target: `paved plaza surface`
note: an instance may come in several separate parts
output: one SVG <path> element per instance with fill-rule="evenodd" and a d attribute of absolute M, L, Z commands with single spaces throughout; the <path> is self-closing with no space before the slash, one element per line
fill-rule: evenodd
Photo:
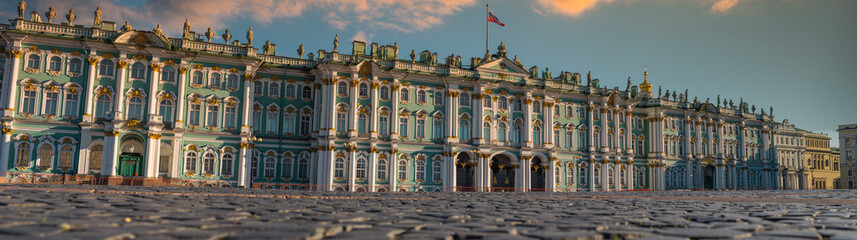
<path fill-rule="evenodd" d="M 0 239 L 50 238 L 55 239 L 647 239 L 716 239 L 740 238 L 761 239 L 857 239 L 857 190 L 795 191 L 734 191 L 551 193 L 356 193 L 214 188 L 55 185 L 0 185 Z"/>

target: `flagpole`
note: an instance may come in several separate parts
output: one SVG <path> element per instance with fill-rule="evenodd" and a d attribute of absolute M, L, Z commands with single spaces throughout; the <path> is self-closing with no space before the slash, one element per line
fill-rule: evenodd
<path fill-rule="evenodd" d="M 485 17 L 486 23 L 486 53 L 488 53 L 490 52 L 489 47 L 489 27 L 488 16 L 489 6 L 490 5 L 486 4 L 486 19 Z"/>

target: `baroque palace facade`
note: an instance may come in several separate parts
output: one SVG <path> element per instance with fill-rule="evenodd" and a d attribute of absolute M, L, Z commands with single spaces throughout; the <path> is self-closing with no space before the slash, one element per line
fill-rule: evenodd
<path fill-rule="evenodd" d="M 745 102 L 698 100 L 685 93 L 653 91 L 644 71 L 642 84 L 632 86 L 630 77 L 625 89 L 602 87 L 598 79 L 576 73 L 525 68 L 515 57 L 510 60 L 502 43 L 495 52 L 462 65 L 461 55 L 439 59 L 437 53 L 411 51 L 408 59 L 399 59 L 399 46 L 353 41 L 351 54 L 340 54 L 338 37 L 332 50 L 306 54 L 301 44 L 297 57 L 276 56 L 276 46 L 267 41 L 260 51 L 254 47 L 252 29 L 247 32 L 247 42 L 232 41 L 228 30 L 221 38 L 230 44 L 214 43 L 211 28 L 199 39 L 186 22 L 182 38 L 165 37 L 159 26 L 149 32 L 101 20 L 98 9 L 92 26 L 73 25 L 74 17 L 66 17 L 67 23 L 53 23 L 52 8 L 44 22 L 34 11 L 27 21 L 21 8 L 18 18 L 0 26 L 2 38 L 2 146 L 0 150 L 0 173 L 7 173 L 7 181 L 38 181 L 45 175 L 86 175 L 193 180 L 212 185 L 247 186 L 257 183 L 283 184 L 292 188 L 349 191 L 579 191 L 697 189 L 758 189 L 783 188 L 789 172 L 777 158 L 773 137 L 776 125 L 772 115 Z"/>

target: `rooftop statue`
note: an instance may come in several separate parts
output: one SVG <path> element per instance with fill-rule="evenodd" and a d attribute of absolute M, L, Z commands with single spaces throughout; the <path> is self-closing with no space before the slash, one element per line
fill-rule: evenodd
<path fill-rule="evenodd" d="M 627 82 L 625 91 L 627 91 L 625 92 L 629 91 L 632 84 L 631 82 L 631 78 L 629 75 Z"/>
<path fill-rule="evenodd" d="M 157 24 L 155 28 L 153 29 L 153 33 L 157 36 L 162 36 L 163 34 L 163 33 L 160 27 L 161 27 L 160 24 Z"/>
<path fill-rule="evenodd" d="M 754 105 L 753 104 L 751 109 L 753 114 L 754 113 L 755 115 L 756 110 L 756 106 Z"/>
<path fill-rule="evenodd" d="M 673 92 L 672 95 L 673 100 L 676 101 L 677 99 L 677 97 L 676 92 Z"/>
<path fill-rule="evenodd" d="M 102 20 L 102 13 L 99 6 L 96 10 L 94 13 L 94 17 L 93 28 L 101 28 Z"/>
<path fill-rule="evenodd" d="M 19 2 L 17 6 L 18 8 L 18 19 L 24 19 L 24 17 L 26 6 L 26 2 L 23 0 L 19 1 Z"/>
<path fill-rule="evenodd" d="M 412 61 L 413 64 L 415 61 L 416 53 L 415 55 L 415 50 L 412 50 L 411 54 L 410 52 L 410 57 Z"/>
<path fill-rule="evenodd" d="M 718 93 L 717 97 L 717 101 L 716 101 L 718 108 L 720 105 L 720 99 L 721 101 L 720 96 Z"/>
<path fill-rule="evenodd" d="M 687 99 L 689 95 L 688 94 L 688 89 L 686 89 L 684 95 L 684 102 L 687 102 Z"/>
<path fill-rule="evenodd" d="M 189 19 L 186 19 L 186 21 L 184 24 L 183 29 L 183 33 L 182 37 L 183 39 L 187 39 L 191 38 L 191 27 L 189 21 Z"/>
<path fill-rule="evenodd" d="M 130 22 L 126 20 L 124 25 L 123 26 L 121 30 L 124 31 L 129 31 L 133 30 L 129 23 Z"/>
<path fill-rule="evenodd" d="M 297 50 L 298 56 L 299 54 L 299 59 L 302 59 L 305 52 L 303 44 L 300 44 L 298 49 Z"/>
<path fill-rule="evenodd" d="M 226 29 L 224 34 L 221 36 L 225 41 L 226 44 L 228 44 L 232 36 L 231 37 L 230 30 L 228 29 Z"/>
<path fill-rule="evenodd" d="M 521 62 L 518 60 L 517 55 L 514 55 L 513 63 L 514 61 L 517 65 L 522 66 L 523 66 Z"/>
<path fill-rule="evenodd" d="M 73 23 L 76 18 L 75 14 L 73 9 L 70 9 L 68 15 L 67 13 L 66 17 L 68 24 L 68 26 L 74 26 L 74 23 Z"/>
<path fill-rule="evenodd" d="M 230 44 L 233 46 L 238 46 L 240 45 L 240 41 L 238 40 L 232 40 L 234 41 Z"/>
<path fill-rule="evenodd" d="M 56 14 L 53 6 L 50 6 L 48 12 L 45 13 L 45 17 L 47 18 L 48 22 L 48 23 L 52 23 L 52 19 L 55 18 Z"/>
<path fill-rule="evenodd" d="M 661 86 L 659 84 L 659 89 L 657 97 L 658 96 L 662 96 Z"/>
<path fill-rule="evenodd" d="M 336 53 L 337 53 L 339 43 L 338 34 L 337 35 L 336 33 L 335 38 L 333 42 L 333 51 L 331 52 Z"/>
<path fill-rule="evenodd" d="M 251 26 L 247 32 L 246 37 L 248 41 L 248 46 L 253 46 L 253 40 L 254 36 L 252 27 Z"/>
<path fill-rule="evenodd" d="M 205 35 L 206 39 L 207 37 L 207 42 L 211 42 L 212 38 L 214 38 L 214 34 L 211 27 L 208 27 L 206 32 Z"/>
<path fill-rule="evenodd" d="M 42 22 L 41 17 L 38 13 L 37 11 L 32 11 L 30 15 L 30 21 L 35 22 Z"/>
<path fill-rule="evenodd" d="M 773 115 L 773 109 L 771 105 L 770 110 L 769 112 L 772 117 Z"/>
<path fill-rule="evenodd" d="M 399 48 L 396 41 L 395 43 L 394 41 L 394 59 L 392 60 L 397 60 L 398 58 L 399 52 Z"/>

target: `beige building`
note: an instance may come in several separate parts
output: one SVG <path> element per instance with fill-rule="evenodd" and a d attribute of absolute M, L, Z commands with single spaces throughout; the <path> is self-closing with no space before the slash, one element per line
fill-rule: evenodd
<path fill-rule="evenodd" d="M 806 158 L 810 174 L 809 178 L 811 181 L 811 189 L 833 189 L 838 185 L 834 182 L 838 182 L 840 175 L 838 158 L 831 158 L 830 138 L 826 135 L 817 133 L 807 132 L 805 133 L 806 145 Z"/>
<path fill-rule="evenodd" d="M 841 176 L 840 181 L 840 188 L 854 189 L 857 188 L 857 124 L 850 124 L 848 125 L 840 125 L 838 129 L 840 146 L 838 159 L 842 159 L 840 171 Z"/>

